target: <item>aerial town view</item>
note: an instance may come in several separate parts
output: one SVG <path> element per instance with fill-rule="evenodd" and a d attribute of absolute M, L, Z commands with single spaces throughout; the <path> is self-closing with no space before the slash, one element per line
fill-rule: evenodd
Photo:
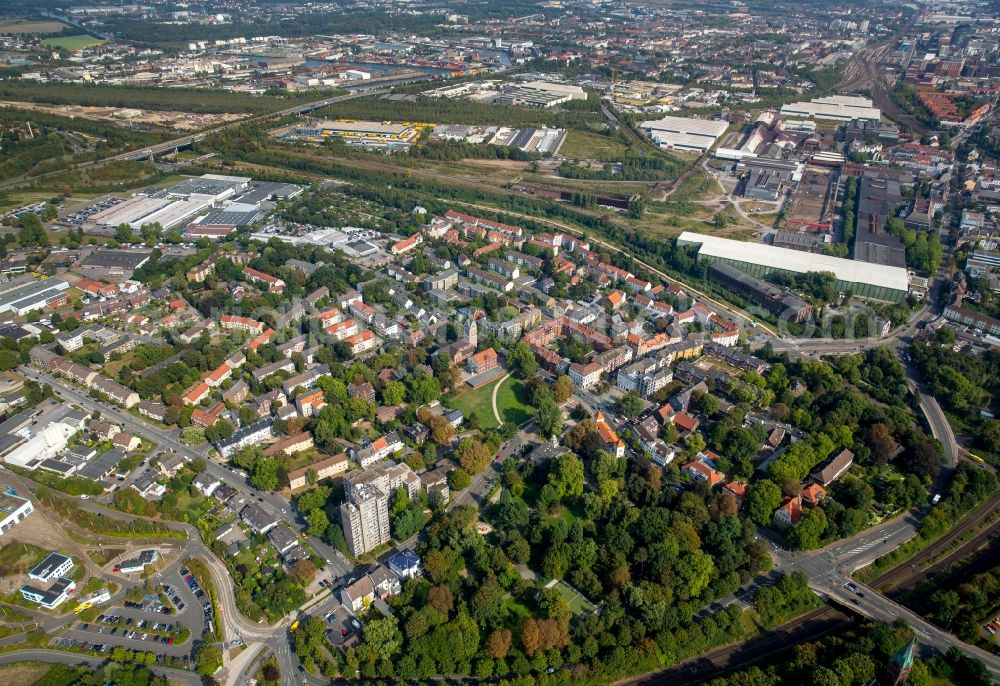
<path fill-rule="evenodd" d="M 315 2 L 256 0 L 0 1 L 0 683 L 16 686 L 321 686 L 325 684 L 551 686 L 961 686 L 1000 682 L 1000 0 L 319 0 Z"/>

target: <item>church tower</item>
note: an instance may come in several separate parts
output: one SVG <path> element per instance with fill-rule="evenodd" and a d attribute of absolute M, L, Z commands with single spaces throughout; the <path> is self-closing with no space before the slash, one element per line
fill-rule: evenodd
<path fill-rule="evenodd" d="M 916 636 L 914 635 L 909 641 L 896 652 L 886 669 L 886 678 L 885 683 L 889 686 L 903 686 L 912 668 L 916 643 Z"/>
<path fill-rule="evenodd" d="M 471 345 L 475 349 L 478 345 L 478 326 L 475 319 L 471 318 L 466 322 L 465 329 L 465 338 Z"/>

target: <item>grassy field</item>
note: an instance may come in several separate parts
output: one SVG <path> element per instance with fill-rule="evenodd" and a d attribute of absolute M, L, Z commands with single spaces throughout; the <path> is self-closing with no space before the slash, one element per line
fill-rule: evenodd
<path fill-rule="evenodd" d="M 498 382 L 502 384 L 497 393 L 497 408 L 503 421 L 519 424 L 530 418 L 532 411 L 527 402 L 527 389 L 521 381 L 508 377 L 501 381 L 495 381 L 477 389 L 464 390 L 445 402 L 449 407 L 462 410 L 467 418 L 474 413 L 478 417 L 480 428 L 494 428 L 498 426 L 492 407 L 493 390 Z"/>
<path fill-rule="evenodd" d="M 559 581 L 553 586 L 566 601 L 574 617 L 595 611 L 595 605 L 565 583 L 565 582 Z"/>
<path fill-rule="evenodd" d="M 57 21 L 9 21 L 7 22 L 0 22 L 0 34 L 22 34 L 27 33 L 42 34 L 57 33 L 63 30 L 66 26 L 62 23 Z"/>
<path fill-rule="evenodd" d="M 534 412 L 528 403 L 528 390 L 524 383 L 509 376 L 502 384 L 497 394 L 497 407 L 503 422 L 519 425 L 530 419 Z"/>
<path fill-rule="evenodd" d="M 23 573 L 36 564 L 46 555 L 46 551 L 31 544 L 13 542 L 6 545 L 0 551 L 0 576 L 6 577 Z"/>
<path fill-rule="evenodd" d="M 85 35 L 62 36 L 42 40 L 42 44 L 49 48 L 58 49 L 64 49 L 71 52 L 79 51 L 91 47 L 101 45 L 107 41 L 84 34 Z"/>
<path fill-rule="evenodd" d="M 592 159 L 604 161 L 618 161 L 623 159 L 627 150 L 625 145 L 618 141 L 603 135 L 576 130 L 570 130 L 567 134 L 565 141 L 560 149 L 560 156 L 576 159 Z"/>

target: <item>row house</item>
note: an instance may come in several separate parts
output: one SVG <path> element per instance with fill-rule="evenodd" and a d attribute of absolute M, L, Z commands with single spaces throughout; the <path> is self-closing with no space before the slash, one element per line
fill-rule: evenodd
<path fill-rule="evenodd" d="M 599 382 L 603 370 L 601 366 L 593 362 L 585 365 L 577 363 L 570 364 L 568 370 L 568 374 L 574 385 L 582 389 L 587 389 L 592 387 Z"/>
<path fill-rule="evenodd" d="M 98 375 L 90 384 L 94 390 L 95 389 L 113 401 L 128 408 L 131 408 L 138 404 L 140 400 L 138 393 L 104 376 Z"/>
<path fill-rule="evenodd" d="M 249 386 L 245 381 L 239 380 L 223 392 L 222 397 L 225 402 L 234 405 L 240 405 L 249 395 Z"/>
<path fill-rule="evenodd" d="M 271 339 L 274 333 L 274 330 L 269 328 L 261 333 L 247 344 L 247 348 L 252 351 L 256 351 L 261 346 L 268 343 Z"/>
<path fill-rule="evenodd" d="M 413 284 L 419 281 L 418 277 L 400 265 L 390 264 L 385 267 L 386 274 L 394 280 L 406 284 Z"/>
<path fill-rule="evenodd" d="M 319 378 L 330 373 L 330 368 L 326 365 L 319 365 L 314 368 L 288 378 L 282 384 L 282 389 L 285 394 L 290 396 L 292 390 L 296 388 L 310 389 L 315 386 Z"/>
<path fill-rule="evenodd" d="M 210 320 L 205 320 L 189 328 L 179 335 L 179 340 L 186 344 L 190 344 L 201 337 L 202 333 L 211 331 L 214 326 L 214 322 Z"/>
<path fill-rule="evenodd" d="M 306 307 L 301 301 L 294 304 L 283 313 L 276 318 L 276 328 L 283 329 L 289 327 L 293 323 L 304 317 L 306 313 Z"/>
<path fill-rule="evenodd" d="M 339 297 L 339 307 L 343 310 L 347 310 L 352 304 L 356 303 L 363 302 L 363 297 L 361 293 L 354 289 L 350 289 Z"/>
<path fill-rule="evenodd" d="M 261 333 L 264 329 L 264 323 L 250 318 L 241 316 L 224 314 L 220 318 L 220 325 L 222 329 L 229 330 L 237 330 L 255 333 Z"/>
<path fill-rule="evenodd" d="M 400 327 L 397 322 L 381 314 L 376 314 L 370 324 L 375 331 L 380 335 L 384 337 L 394 337 L 399 335 L 400 331 Z"/>
<path fill-rule="evenodd" d="M 321 286 L 305 297 L 302 301 L 305 306 L 310 309 L 315 308 L 318 302 L 329 297 L 329 289 L 325 286 Z"/>
<path fill-rule="evenodd" d="M 77 363 L 60 358 L 55 371 L 81 385 L 86 386 L 90 386 L 97 376 L 97 372 Z"/>
<path fill-rule="evenodd" d="M 521 337 L 529 329 L 540 322 L 542 315 L 540 310 L 534 307 L 530 307 L 525 310 L 510 320 L 502 322 L 494 322 L 484 318 L 480 325 L 484 333 L 504 340 L 515 340 Z"/>
<path fill-rule="evenodd" d="M 275 362 L 271 363 L 253 371 L 252 375 L 254 379 L 258 384 L 268 377 L 281 372 L 290 372 L 295 370 L 295 363 L 290 359 L 282 359 Z"/>
<path fill-rule="evenodd" d="M 509 279 L 517 279 L 520 275 L 520 268 L 515 264 L 499 258 L 494 257 L 488 260 L 487 264 L 490 269 L 500 274 Z"/>
<path fill-rule="evenodd" d="M 207 383 L 203 381 L 200 381 L 195 384 L 182 396 L 182 400 L 185 405 L 194 405 L 199 403 L 210 394 L 210 388 Z"/>
<path fill-rule="evenodd" d="M 339 309 L 334 308 L 312 315 L 311 318 L 319 321 L 321 325 L 324 329 L 341 322 L 345 320 L 345 316 Z"/>
<path fill-rule="evenodd" d="M 351 348 L 351 353 L 353 357 L 378 347 L 379 341 L 373 332 L 369 331 L 365 331 L 344 340 Z"/>
<path fill-rule="evenodd" d="M 283 280 L 250 267 L 243 268 L 243 275 L 250 281 L 259 284 L 265 285 L 270 292 L 281 293 L 284 291 L 286 285 Z"/>
<path fill-rule="evenodd" d="M 526 268 L 531 270 L 540 271 L 544 265 L 544 259 L 530 255 L 514 250 L 508 250 L 506 253 L 506 258 L 509 262 Z"/>
<path fill-rule="evenodd" d="M 633 357 L 633 351 L 631 347 L 626 345 L 622 345 L 599 354 L 594 358 L 594 362 L 600 366 L 604 372 L 610 374 L 630 361 Z"/>
<path fill-rule="evenodd" d="M 276 346 L 276 351 L 285 357 L 290 358 L 296 352 L 301 353 L 305 348 L 307 340 L 307 336 L 303 334 L 293 337 L 287 341 Z"/>
<path fill-rule="evenodd" d="M 323 390 L 317 390 L 301 394 L 295 398 L 295 406 L 299 414 L 304 417 L 316 416 L 326 405 Z"/>
<path fill-rule="evenodd" d="M 424 278 L 423 285 L 426 290 L 449 290 L 458 284 L 459 275 L 457 270 L 452 268 L 445 270 L 433 275 Z"/>
<path fill-rule="evenodd" d="M 358 449 L 351 449 L 351 456 L 362 468 L 366 469 L 391 455 L 404 449 L 404 445 L 399 436 L 398 432 L 393 431 Z"/>
<path fill-rule="evenodd" d="M 221 402 L 217 402 L 210 408 L 206 410 L 201 408 L 196 408 L 192 411 L 191 418 L 191 423 L 207 428 L 214 426 L 218 421 L 219 418 L 226 408 L 225 404 Z"/>
<path fill-rule="evenodd" d="M 166 418 L 168 407 L 161 403 L 147 400 L 143 400 L 138 403 L 137 408 L 138 412 L 142 415 L 160 422 L 163 422 Z"/>
<path fill-rule="evenodd" d="M 313 436 L 308 432 L 301 432 L 269 446 L 264 452 L 264 456 L 284 455 L 288 456 L 311 449 L 314 445 Z"/>
<path fill-rule="evenodd" d="M 218 387 L 227 379 L 231 377 L 232 373 L 232 369 L 227 364 L 223 363 L 207 375 L 204 380 L 207 385 L 212 388 Z"/>
<path fill-rule="evenodd" d="M 673 380 L 673 374 L 665 357 L 642 359 L 618 370 L 616 381 L 619 388 L 626 392 L 637 392 L 641 397 L 647 398 L 668 385 Z"/>
<path fill-rule="evenodd" d="M 314 472 L 316 476 L 316 483 L 347 472 L 350 466 L 350 462 L 345 454 L 338 454 L 313 463 L 305 467 L 287 472 L 287 476 L 289 488 L 293 490 L 306 486 L 309 480 L 309 472 Z"/>
<path fill-rule="evenodd" d="M 376 312 L 373 308 L 362 301 L 355 301 L 350 304 L 348 308 L 351 314 L 367 324 L 370 324 L 374 319 Z"/>
<path fill-rule="evenodd" d="M 488 244 L 473 251 L 473 258 L 477 259 L 481 257 L 497 251 L 503 249 L 504 245 L 499 242 L 488 243 Z"/>
<path fill-rule="evenodd" d="M 423 243 L 423 234 L 417 233 L 409 237 L 399 241 L 391 246 L 390 249 L 391 254 L 396 255 L 401 255 L 413 249 Z"/>
<path fill-rule="evenodd" d="M 540 366 L 547 371 L 551 373 L 558 373 L 562 371 L 565 365 L 563 358 L 556 352 L 534 344 L 528 344 L 534 354 Z"/>
<path fill-rule="evenodd" d="M 513 282 L 497 273 L 496 273 L 470 266 L 466 268 L 466 275 L 474 281 L 493 287 L 503 292 L 510 292 L 513 288 Z"/>
<path fill-rule="evenodd" d="M 338 341 L 344 340 L 359 333 L 360 329 L 359 324 L 352 319 L 335 323 L 325 328 L 325 332 Z"/>

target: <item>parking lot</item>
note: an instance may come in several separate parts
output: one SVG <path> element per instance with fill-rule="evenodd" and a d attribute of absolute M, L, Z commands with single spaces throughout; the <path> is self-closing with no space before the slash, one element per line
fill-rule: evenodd
<path fill-rule="evenodd" d="M 208 620 L 215 618 L 207 595 L 194 579 L 186 580 L 184 576 L 190 576 L 190 572 L 183 568 L 156 576 L 153 593 L 148 593 L 140 600 L 127 600 L 116 606 L 105 607 L 99 616 L 88 622 L 78 621 L 68 629 L 65 638 L 73 640 L 80 644 L 106 644 L 111 648 L 118 647 L 180 657 L 189 655 L 194 641 L 207 629 Z"/>
<path fill-rule="evenodd" d="M 121 203 L 122 199 L 112 197 L 93 204 L 87 207 L 67 215 L 60 219 L 61 222 L 77 226 L 84 224 L 88 218 L 106 209 Z"/>

